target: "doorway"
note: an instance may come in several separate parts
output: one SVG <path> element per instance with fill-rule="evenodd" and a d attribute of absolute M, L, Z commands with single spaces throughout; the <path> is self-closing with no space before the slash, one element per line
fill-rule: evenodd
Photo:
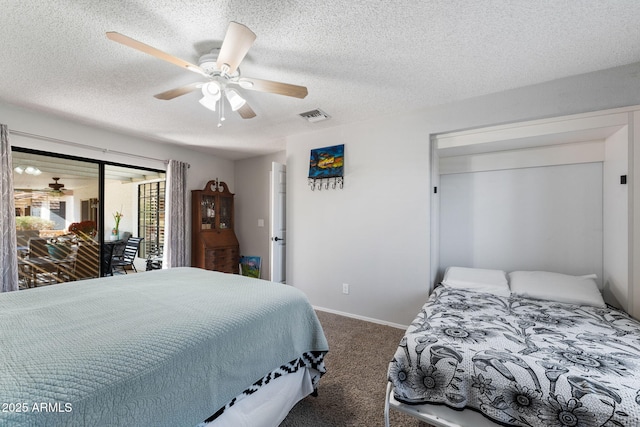
<path fill-rule="evenodd" d="M 270 281 L 281 283 L 286 283 L 286 166 L 273 161 L 271 175 L 271 192 L 270 239 Z"/>

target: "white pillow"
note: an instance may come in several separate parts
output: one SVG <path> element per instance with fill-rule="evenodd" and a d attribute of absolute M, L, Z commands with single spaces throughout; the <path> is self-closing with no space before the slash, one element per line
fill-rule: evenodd
<path fill-rule="evenodd" d="M 557 273 L 541 271 L 515 271 L 508 274 L 512 294 L 523 297 L 553 301 L 557 302 L 602 307 L 606 307 L 601 294 L 595 281 L 597 275 L 574 276 Z"/>
<path fill-rule="evenodd" d="M 510 296 L 510 291 L 506 272 L 499 270 L 482 269 L 476 268 L 454 267 L 447 267 L 442 283 L 445 287 L 471 290 L 473 291 L 490 293 L 502 296 Z"/>

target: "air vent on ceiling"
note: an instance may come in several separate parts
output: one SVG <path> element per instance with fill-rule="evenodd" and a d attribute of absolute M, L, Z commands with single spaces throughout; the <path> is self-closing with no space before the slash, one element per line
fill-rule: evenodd
<path fill-rule="evenodd" d="M 316 122 L 326 120 L 330 118 L 331 116 L 319 109 L 316 109 L 302 113 L 298 115 L 310 122 Z"/>

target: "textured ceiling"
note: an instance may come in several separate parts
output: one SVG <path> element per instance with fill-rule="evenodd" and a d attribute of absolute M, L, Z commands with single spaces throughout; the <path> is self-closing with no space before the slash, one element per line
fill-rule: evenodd
<path fill-rule="evenodd" d="M 387 115 L 394 115 L 475 96 L 640 61 L 640 1 L 620 0 L 515 0 L 511 1 L 425 0 L 403 1 L 375 0 L 271 1 L 107 0 L 0 0 L 3 19 L 0 28 L 0 100 L 24 107 L 50 112 L 67 118 L 156 140 L 186 145 L 233 160 L 283 150 L 286 136 Z M 247 25 L 258 37 L 241 66 L 242 75 L 306 86 L 310 94 L 304 99 L 240 90 L 258 116 L 244 121 L 236 114 L 228 114 L 223 126 L 217 129 L 217 115 L 198 104 L 199 91 L 168 101 L 157 100 L 152 95 L 200 80 L 198 75 L 107 39 L 104 32 L 116 31 L 195 64 L 200 56 L 221 45 L 229 20 Z M 328 121 L 310 124 L 296 115 L 319 107 L 333 117 Z"/>

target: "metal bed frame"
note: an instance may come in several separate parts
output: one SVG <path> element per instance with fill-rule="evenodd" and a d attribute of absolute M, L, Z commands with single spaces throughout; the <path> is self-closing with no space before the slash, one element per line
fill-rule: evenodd
<path fill-rule="evenodd" d="M 394 398 L 392 382 L 387 383 L 384 414 L 385 418 L 385 427 L 390 427 L 389 413 L 391 409 L 404 413 L 417 419 L 428 423 L 435 427 L 499 427 L 500 425 L 491 421 L 479 413 L 469 409 L 461 410 L 455 410 L 443 405 L 433 405 L 427 404 L 409 405 L 398 401 Z"/>

